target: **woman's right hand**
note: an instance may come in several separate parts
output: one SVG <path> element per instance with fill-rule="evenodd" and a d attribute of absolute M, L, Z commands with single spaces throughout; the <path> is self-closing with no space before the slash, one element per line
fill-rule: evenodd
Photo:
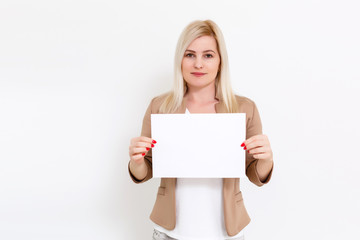
<path fill-rule="evenodd" d="M 131 139 L 130 143 L 129 150 L 130 161 L 136 164 L 136 165 L 140 165 L 144 163 L 144 157 L 150 149 L 154 147 L 156 143 L 156 141 L 151 138 L 150 138 L 143 136 L 139 136 L 141 137 L 136 137 Z"/>

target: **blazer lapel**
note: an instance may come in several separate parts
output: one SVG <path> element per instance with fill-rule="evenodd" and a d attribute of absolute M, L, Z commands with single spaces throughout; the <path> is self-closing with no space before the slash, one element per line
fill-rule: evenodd
<path fill-rule="evenodd" d="M 216 93 L 215 97 L 218 101 L 219 102 L 215 104 L 215 109 L 216 113 L 227 113 L 225 104 L 224 103 L 223 98 L 217 94 L 217 90 Z"/>
<path fill-rule="evenodd" d="M 216 113 L 227 113 L 226 108 L 226 106 L 225 106 L 223 101 L 220 99 L 218 103 L 215 104 L 215 107 Z"/>

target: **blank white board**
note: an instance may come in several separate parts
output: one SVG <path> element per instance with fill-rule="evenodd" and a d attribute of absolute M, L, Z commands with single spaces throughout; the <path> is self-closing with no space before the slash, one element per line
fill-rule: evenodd
<path fill-rule="evenodd" d="M 189 178 L 220 178 L 245 177 L 245 152 L 240 145 L 245 140 L 246 134 L 245 113 L 218 113 L 216 114 L 151 114 L 151 126 L 152 138 L 158 142 L 152 150 L 153 177 L 157 178 L 166 177 Z"/>

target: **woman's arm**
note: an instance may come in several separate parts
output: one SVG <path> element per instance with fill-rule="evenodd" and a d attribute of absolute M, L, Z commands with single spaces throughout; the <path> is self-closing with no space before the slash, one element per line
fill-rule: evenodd
<path fill-rule="evenodd" d="M 270 145 L 270 143 L 267 136 L 265 135 L 259 134 L 261 135 L 256 135 L 246 140 L 243 144 L 244 150 L 247 150 L 248 154 L 252 155 L 256 160 L 257 158 L 256 170 L 258 174 L 258 176 L 261 182 L 265 182 L 265 181 L 268 177 L 273 167 L 273 154 Z"/>
<path fill-rule="evenodd" d="M 129 152 L 130 159 L 129 164 L 128 166 L 130 175 L 138 181 L 136 182 L 140 182 L 146 178 L 148 171 L 148 167 L 145 161 L 148 161 L 148 159 L 145 160 L 145 156 L 151 148 L 153 148 L 155 143 L 157 142 L 152 139 L 147 137 L 141 136 L 142 137 L 137 137 L 132 139 L 130 143 Z"/>
<path fill-rule="evenodd" d="M 270 180 L 272 174 L 273 164 L 273 158 L 272 152 L 269 141 L 266 135 L 262 135 L 262 126 L 260 116 L 257 108 L 254 102 L 250 100 L 252 106 L 248 106 L 252 109 L 247 111 L 248 119 L 246 133 L 247 138 L 241 146 L 246 150 L 246 174 L 251 182 L 252 182 L 258 186 L 262 186 Z"/>
<path fill-rule="evenodd" d="M 132 180 L 136 183 L 141 183 L 146 181 L 152 178 L 152 148 L 156 142 L 153 142 L 153 139 L 151 137 L 151 115 L 152 111 L 153 99 L 149 105 L 144 116 L 142 126 L 141 137 L 135 138 L 131 141 L 130 148 L 132 144 L 134 150 L 136 146 L 140 148 L 150 148 L 144 151 L 144 149 L 140 150 L 138 149 L 141 154 L 137 154 L 136 158 L 132 160 L 130 155 L 136 151 L 132 152 L 129 147 L 130 160 L 128 164 L 128 168 L 129 174 Z M 143 152 L 146 155 L 142 155 Z"/>

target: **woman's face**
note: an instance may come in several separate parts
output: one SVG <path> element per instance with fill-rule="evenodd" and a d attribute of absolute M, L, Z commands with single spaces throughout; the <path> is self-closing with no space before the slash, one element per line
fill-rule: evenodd
<path fill-rule="evenodd" d="M 191 87 L 199 88 L 207 86 L 214 83 L 219 69 L 220 61 L 220 56 L 218 52 L 217 47 L 216 41 L 214 37 L 208 36 L 203 36 L 193 40 L 186 50 L 183 57 L 182 62 L 182 73 L 184 78 L 187 83 L 188 87 L 193 88 Z"/>

